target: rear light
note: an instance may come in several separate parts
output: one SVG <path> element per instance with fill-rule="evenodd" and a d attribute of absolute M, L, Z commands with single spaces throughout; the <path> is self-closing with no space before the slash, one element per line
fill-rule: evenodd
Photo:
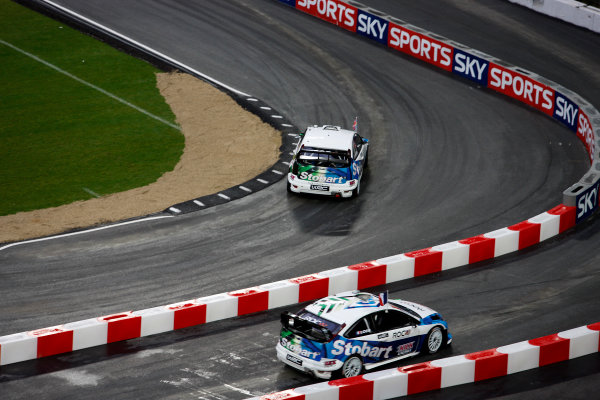
<path fill-rule="evenodd" d="M 291 180 L 293 180 L 297 177 L 296 176 L 292 174 L 291 176 Z"/>
<path fill-rule="evenodd" d="M 332 366 L 336 364 L 336 361 L 334 360 L 328 360 L 330 361 L 325 361 L 324 364 L 326 366 Z"/>
<path fill-rule="evenodd" d="M 350 182 L 349 180 L 349 185 L 351 186 L 355 185 L 356 181 L 355 180 L 351 180 Z"/>

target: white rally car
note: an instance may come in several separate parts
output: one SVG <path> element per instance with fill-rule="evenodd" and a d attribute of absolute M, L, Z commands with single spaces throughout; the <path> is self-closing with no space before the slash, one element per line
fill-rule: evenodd
<path fill-rule="evenodd" d="M 315 126 L 307 128 L 294 152 L 287 179 L 287 189 L 291 192 L 346 197 L 359 196 L 361 179 L 368 162 L 368 152 L 369 142 L 354 131 L 343 129 L 338 126 L 327 125 Z"/>
<path fill-rule="evenodd" d="M 451 343 L 452 337 L 448 331 L 448 325 L 439 313 L 427 307 L 411 302 L 400 300 L 387 300 L 387 294 L 382 293 L 379 297 L 369 293 L 361 293 L 354 291 L 327 297 L 319 300 L 294 314 L 285 311 L 281 317 L 282 328 L 276 349 L 278 359 L 289 366 L 322 379 L 329 379 L 333 376 L 350 377 L 360 375 L 363 371 L 421 353 L 435 354 L 442 346 Z"/>

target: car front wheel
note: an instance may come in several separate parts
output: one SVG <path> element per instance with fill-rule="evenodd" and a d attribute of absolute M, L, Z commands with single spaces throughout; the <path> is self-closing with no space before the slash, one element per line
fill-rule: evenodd
<path fill-rule="evenodd" d="M 442 346 L 444 339 L 444 334 L 442 330 L 439 326 L 437 326 L 431 329 L 426 338 L 425 347 L 424 349 L 427 354 L 433 354 L 437 352 Z"/>
<path fill-rule="evenodd" d="M 361 374 L 363 370 L 363 364 L 361 360 L 358 356 L 350 356 L 344 363 L 341 369 L 341 374 L 343 378 L 355 377 Z"/>

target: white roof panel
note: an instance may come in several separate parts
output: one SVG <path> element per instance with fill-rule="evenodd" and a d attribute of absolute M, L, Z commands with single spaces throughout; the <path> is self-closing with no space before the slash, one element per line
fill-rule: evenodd
<path fill-rule="evenodd" d="M 322 149 L 337 150 L 346 151 L 351 149 L 354 132 L 353 131 L 344 129 L 337 126 L 325 125 L 323 126 L 316 126 L 307 128 L 307 130 L 304 136 L 303 145 L 310 147 Z"/>
<path fill-rule="evenodd" d="M 361 317 L 372 312 L 386 308 L 380 306 L 379 298 L 373 294 L 367 293 L 354 294 L 348 292 L 330 296 L 319 300 L 304 308 L 308 311 L 334 322 L 341 324 L 345 323 L 349 324 Z M 412 311 L 417 314 L 422 318 L 435 313 L 431 308 L 407 301 L 389 299 L 391 301 Z"/>

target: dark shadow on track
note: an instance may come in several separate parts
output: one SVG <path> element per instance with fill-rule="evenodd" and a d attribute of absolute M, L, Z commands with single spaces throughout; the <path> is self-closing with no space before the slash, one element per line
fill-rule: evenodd
<path fill-rule="evenodd" d="M 366 168 L 361 181 L 361 194 L 356 198 L 335 198 L 315 195 L 288 193 L 288 204 L 295 223 L 302 232 L 325 236 L 347 236 L 351 234 L 355 223 L 361 216 L 361 210 L 365 202 L 369 201 L 369 197 L 371 194 L 367 192 L 370 173 L 370 169 Z"/>

